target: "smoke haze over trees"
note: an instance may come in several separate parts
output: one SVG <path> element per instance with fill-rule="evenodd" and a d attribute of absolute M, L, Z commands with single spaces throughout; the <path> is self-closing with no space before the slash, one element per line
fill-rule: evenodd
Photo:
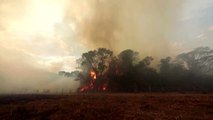
<path fill-rule="evenodd" d="M 199 79 L 200 83 L 200 76 L 210 76 L 212 73 L 212 66 L 211 49 L 207 48 L 203 48 L 181 54 L 174 58 L 178 54 L 190 50 L 199 46 L 208 46 L 213 48 L 212 40 L 213 38 L 213 0 L 113 0 L 0 0 L 0 94 L 11 93 L 30 93 L 40 91 L 50 91 L 57 94 L 61 91 L 75 91 L 80 86 L 79 90 L 84 91 L 88 89 L 93 89 L 92 91 L 142 91 L 167 90 L 169 84 L 172 89 L 177 89 L 172 86 L 176 82 L 168 83 L 167 81 L 171 82 L 171 76 L 175 75 L 173 71 L 180 71 L 179 75 L 176 79 L 181 79 L 180 76 L 185 78 L 188 74 L 191 79 Z M 166 57 L 171 55 L 171 59 Z M 60 76 L 57 71 L 61 71 Z M 107 48 L 103 49 L 98 50 L 98 48 Z M 78 78 L 76 81 L 72 78 Z M 85 53 L 82 57 L 81 53 Z M 80 58 L 77 63 L 75 61 Z M 195 78 L 191 78 L 193 74 Z M 182 73 L 182 67 L 184 68 Z"/>
<path fill-rule="evenodd" d="M 61 71 L 59 73 L 60 75 L 70 77 L 70 76 L 75 77 L 77 81 L 80 81 L 80 86 L 78 91 L 85 92 L 96 92 L 100 91 L 119 92 L 125 92 L 160 91 L 164 92 L 169 91 L 204 91 L 206 92 L 213 91 L 213 50 L 207 47 L 201 47 L 193 50 L 189 52 L 180 54 L 175 58 L 172 59 L 171 57 L 162 58 L 156 68 L 151 67 L 152 61 L 155 59 L 151 56 L 148 56 L 140 60 L 139 53 L 130 49 L 122 51 L 119 55 L 114 55 L 112 50 L 101 48 L 83 53 L 81 58 L 77 60 L 78 65 L 79 63 L 78 71 L 70 72 L 72 73 Z"/>

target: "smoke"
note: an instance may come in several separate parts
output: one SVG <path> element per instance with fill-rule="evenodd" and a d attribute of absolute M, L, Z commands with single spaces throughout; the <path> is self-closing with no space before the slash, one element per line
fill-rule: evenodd
<path fill-rule="evenodd" d="M 172 50 L 169 41 L 170 31 L 178 15 L 178 9 L 181 4 L 180 0 L 175 0 L 171 1 L 167 0 L 163 0 L 159 1 L 155 0 L 83 0 L 57 0 L 53 1 L 33 0 L 21 0 L 17 2 L 17 0 L 2 0 L 0 6 L 0 84 L 0 93 L 13 93 L 30 92 L 47 89 L 51 91 L 56 91 L 61 89 L 74 90 L 77 88 L 79 83 L 74 81 L 70 78 L 59 76 L 54 73 L 66 69 L 74 68 L 73 59 L 77 57 L 82 53 L 90 49 L 94 49 L 102 47 L 108 48 L 112 50 L 117 54 L 126 49 L 132 49 L 140 52 L 142 57 L 144 56 L 151 55 L 159 59 L 165 56 L 168 56 Z"/>
<path fill-rule="evenodd" d="M 78 87 L 78 82 L 74 81 L 74 78 L 68 78 L 60 76 L 57 74 L 48 70 L 43 68 L 36 60 L 35 56 L 29 54 L 20 50 L 15 50 L 11 48 L 4 48 L 0 46 L 0 82 L 0 94 L 5 94 L 24 93 L 61 93 L 74 92 Z"/>
<path fill-rule="evenodd" d="M 78 1 L 73 0 L 68 7 L 64 21 L 69 22 L 75 27 L 74 33 L 75 39 L 79 41 L 84 44 L 87 48 L 92 49 L 102 47 L 109 48 L 118 53 L 125 49 L 133 49 L 142 53 L 142 56 L 148 55 L 152 55 L 158 58 L 162 58 L 171 54 L 172 49 L 168 40 L 170 39 L 170 31 L 178 15 L 180 7 L 182 2 L 178 0 L 173 1 L 165 0 L 158 1 L 154 0 L 103 0 L 91 0 L 78 2 Z"/>
<path fill-rule="evenodd" d="M 0 94 L 13 93 L 49 93 L 47 92 L 55 93 L 68 92 L 75 91 L 78 87 L 79 83 L 73 80 L 73 78 L 68 78 L 60 76 L 57 74 L 59 70 L 70 70 L 74 68 L 75 60 L 75 56 L 71 56 L 70 53 L 71 49 L 63 41 L 58 39 L 52 35 L 54 28 L 55 23 L 60 21 L 63 17 L 65 0 L 46 1 L 40 0 L 1 0 L 0 3 L 0 70 Z"/>

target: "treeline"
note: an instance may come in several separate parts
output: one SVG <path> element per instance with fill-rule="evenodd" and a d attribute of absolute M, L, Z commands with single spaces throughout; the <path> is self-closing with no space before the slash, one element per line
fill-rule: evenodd
<path fill-rule="evenodd" d="M 78 91 L 84 90 L 90 92 L 102 91 L 115 92 L 140 92 L 144 91 L 155 92 L 177 91 L 181 92 L 188 91 L 209 92 L 213 91 L 213 50 L 207 47 L 201 47 L 187 53 L 180 54 L 175 58 L 168 57 L 161 59 L 156 69 L 150 66 L 154 57 L 148 56 L 142 59 L 139 58 L 139 53 L 129 49 L 122 51 L 118 56 L 114 55 L 112 51 L 104 48 L 100 48 L 96 50 L 90 51 L 82 54 L 81 58 L 77 60 L 79 71 L 69 72 L 60 71 L 59 74 L 64 75 L 68 77 L 74 77 L 80 81 L 80 86 Z M 96 74 L 97 77 L 94 81 L 89 74 L 92 69 Z"/>

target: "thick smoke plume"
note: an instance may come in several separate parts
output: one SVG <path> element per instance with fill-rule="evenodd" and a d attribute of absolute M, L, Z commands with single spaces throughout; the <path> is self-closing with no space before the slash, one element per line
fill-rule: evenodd
<path fill-rule="evenodd" d="M 132 49 L 140 52 L 141 57 L 148 55 L 158 59 L 170 55 L 173 51 L 168 40 L 170 40 L 170 31 L 175 21 L 179 14 L 179 10 L 182 3 L 180 0 L 163 0 L 159 1 L 155 0 L 56 0 L 52 1 L 34 0 L 9 0 L 11 1 L 2 0 L 0 6 L 0 11 L 1 15 L 0 22 L 0 82 L 0 93 L 17 93 L 29 91 L 34 92 L 38 90 L 42 91 L 45 89 L 58 91 L 62 91 L 61 88 L 68 90 L 78 88 L 78 83 L 69 78 L 60 77 L 53 73 L 60 70 L 64 64 L 74 66 L 70 59 L 70 55 L 79 56 L 83 51 L 85 52 L 84 46 L 86 46 L 86 50 L 90 49 L 101 48 L 99 47 L 107 48 L 113 51 L 115 55 L 126 49 Z M 62 59 L 66 59 L 70 64 L 56 60 L 58 57 Z M 49 71 L 46 69 L 52 69 Z"/>
<path fill-rule="evenodd" d="M 147 55 L 152 55 L 156 57 L 160 57 L 165 56 L 172 53 L 168 40 L 169 38 L 170 31 L 178 15 L 178 7 L 182 2 L 178 1 L 160 0 L 162 1 L 150 0 L 100 0 L 89 0 L 79 2 L 75 1 L 71 1 L 70 4 L 71 4 L 67 11 L 64 21 L 71 21 L 75 27 L 75 38 L 85 44 L 89 48 L 96 48 L 103 47 L 111 49 L 118 53 L 125 49 L 133 49 L 142 52 L 142 56 Z"/>

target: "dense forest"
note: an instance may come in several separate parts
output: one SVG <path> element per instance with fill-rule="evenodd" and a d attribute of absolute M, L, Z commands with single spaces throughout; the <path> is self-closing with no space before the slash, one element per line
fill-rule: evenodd
<path fill-rule="evenodd" d="M 122 51 L 119 55 L 114 55 L 112 51 L 105 48 L 101 48 L 83 53 L 81 57 L 77 61 L 78 65 L 78 70 L 70 72 L 60 71 L 58 74 L 67 77 L 73 77 L 80 82 L 79 92 L 163 92 L 174 91 L 183 92 L 187 91 L 202 92 L 213 92 L 213 50 L 207 47 L 199 47 L 189 52 L 180 54 L 174 58 L 168 57 L 161 59 L 157 66 L 158 67 L 150 67 L 154 59 L 151 55 L 140 59 L 139 52 L 134 51 L 129 49 Z"/>

